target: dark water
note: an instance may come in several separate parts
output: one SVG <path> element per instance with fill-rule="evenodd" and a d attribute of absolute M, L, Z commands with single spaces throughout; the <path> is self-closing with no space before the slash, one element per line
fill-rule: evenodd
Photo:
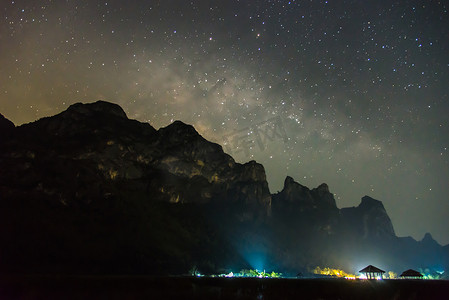
<path fill-rule="evenodd" d="M 449 281 L 425 280 L 384 280 L 380 281 L 360 280 L 326 279 L 270 279 L 248 278 L 214 278 L 174 277 L 146 277 L 124 276 L 106 277 L 76 276 L 1 276 L 0 281 L 0 299 L 126 299 L 449 299 Z"/>

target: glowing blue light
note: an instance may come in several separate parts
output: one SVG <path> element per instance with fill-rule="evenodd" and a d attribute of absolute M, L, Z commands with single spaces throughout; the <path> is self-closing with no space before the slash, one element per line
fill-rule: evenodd
<path fill-rule="evenodd" d="M 246 259 L 253 269 L 260 270 L 264 270 L 265 268 L 266 257 L 265 253 L 258 252 L 260 253 L 254 253 L 247 255 Z"/>

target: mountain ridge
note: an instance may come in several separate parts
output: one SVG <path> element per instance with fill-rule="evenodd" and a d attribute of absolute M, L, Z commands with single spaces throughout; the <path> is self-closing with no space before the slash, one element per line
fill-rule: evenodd
<path fill-rule="evenodd" d="M 363 251 L 375 257 L 380 253 L 385 253 L 385 260 L 396 266 L 395 259 L 406 246 L 417 245 L 421 254 L 439 253 L 434 260 L 425 260 L 426 265 L 439 264 L 444 257 L 442 247 L 431 242 L 434 238 L 425 237 L 422 242 L 403 240 L 397 237 L 390 219 L 381 201 L 365 196 L 357 207 L 339 209 L 327 183 L 310 189 L 286 177 L 283 190 L 275 194 L 270 193 L 263 165 L 253 161 L 241 164 L 225 153 L 220 145 L 207 141 L 191 126 L 178 121 L 158 130 L 149 124 L 129 119 L 120 106 L 104 101 L 86 104 L 76 103 L 60 114 L 16 127 L 5 118 L 0 119 L 0 131 L 8 133 L 1 145 L 0 167 L 5 171 L 0 176 L 0 191 L 4 225 L 0 237 L 5 243 L 0 250 L 15 263 L 27 255 L 31 258 L 15 265 L 3 262 L 6 270 L 24 271 L 40 267 L 34 255 L 55 270 L 58 261 L 65 261 L 65 269 L 78 272 L 83 268 L 75 262 L 90 262 L 92 267 L 83 267 L 90 272 L 147 272 L 151 268 L 171 273 L 185 272 L 194 265 L 213 272 L 234 264 L 254 267 L 254 252 L 264 258 L 266 265 L 293 271 L 324 264 L 352 267 L 351 257 Z M 48 220 L 36 220 L 32 212 L 20 210 L 27 205 L 44 214 Z M 402 265 L 411 265 L 415 256 L 412 252 L 402 260 Z M 80 240 L 92 245 L 92 251 L 80 250 Z M 108 259 L 120 262 L 114 271 L 107 267 Z M 15 234 L 25 233 L 26 238 L 19 243 Z M 36 253 L 31 253 L 27 247 L 37 244 Z M 25 222 L 12 218 L 8 213 L 22 217 Z M 61 220 L 56 214 L 66 215 L 67 220 Z M 106 255 L 102 256 L 96 249 L 104 249 Z M 49 237 L 37 231 L 46 229 Z M 106 237 L 96 239 L 102 231 Z M 69 229 L 56 229 L 51 226 Z"/>

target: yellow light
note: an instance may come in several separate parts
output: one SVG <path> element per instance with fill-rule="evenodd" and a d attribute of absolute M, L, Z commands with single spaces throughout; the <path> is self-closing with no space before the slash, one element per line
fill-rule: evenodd
<path fill-rule="evenodd" d="M 317 267 L 312 271 L 316 274 L 324 275 L 329 276 L 333 276 L 341 278 L 354 279 L 356 278 L 356 275 L 347 273 L 343 270 L 326 267 L 323 269 L 319 268 L 321 267 Z"/>

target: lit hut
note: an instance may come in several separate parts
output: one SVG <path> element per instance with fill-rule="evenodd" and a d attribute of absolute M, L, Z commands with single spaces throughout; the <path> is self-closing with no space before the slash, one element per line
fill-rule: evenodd
<path fill-rule="evenodd" d="M 370 265 L 368 266 L 358 272 L 365 274 L 365 275 L 367 279 L 375 279 L 379 277 L 383 278 L 382 277 L 382 274 L 386 272 L 374 266 Z"/>
<path fill-rule="evenodd" d="M 414 279 L 419 279 L 423 278 L 423 275 L 419 272 L 412 269 L 410 269 L 405 271 L 399 276 L 403 278 Z"/>

